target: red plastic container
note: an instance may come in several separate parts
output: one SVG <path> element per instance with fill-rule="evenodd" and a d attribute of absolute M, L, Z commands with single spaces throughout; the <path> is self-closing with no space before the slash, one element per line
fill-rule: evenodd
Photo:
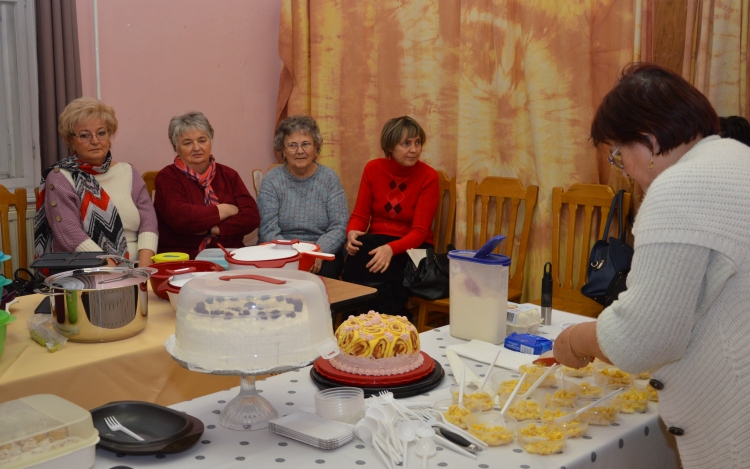
<path fill-rule="evenodd" d="M 158 287 L 172 276 L 192 272 L 217 272 L 224 271 L 223 267 L 213 262 L 196 260 L 190 260 L 186 261 L 176 261 L 151 264 L 151 267 L 159 271 L 151 276 L 150 281 L 152 291 L 160 298 L 167 300 L 168 296 L 166 291 L 159 291 Z"/>

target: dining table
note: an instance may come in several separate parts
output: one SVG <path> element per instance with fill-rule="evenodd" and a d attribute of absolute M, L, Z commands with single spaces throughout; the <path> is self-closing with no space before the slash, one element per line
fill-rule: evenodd
<path fill-rule="evenodd" d="M 174 361 L 164 348 L 164 342 L 175 332 L 175 314 L 168 300 L 159 299 L 152 291 L 149 283 L 148 314 L 147 325 L 141 333 L 126 339 L 102 343 L 81 343 L 69 341 L 59 350 L 51 352 L 31 339 L 26 322 L 44 298 L 41 294 L 22 296 L 8 309 L 18 320 L 8 325 L 4 352 L 0 357 L 0 402 L 35 394 L 52 393 L 64 398 L 86 409 L 91 409 L 106 403 L 119 400 L 138 400 L 164 405 L 174 404 L 239 385 L 239 377 L 193 373 L 187 370 Z M 364 304 L 378 292 L 373 288 L 321 277 L 326 285 L 332 314 L 360 311 Z"/>
<path fill-rule="evenodd" d="M 239 431 L 220 426 L 219 420 L 223 407 L 238 394 L 238 388 L 233 388 L 172 405 L 172 409 L 186 413 L 201 420 L 204 425 L 204 431 L 195 445 L 182 452 L 174 454 L 134 455 L 112 452 L 99 448 L 96 452 L 95 469 L 181 468 L 186 469 L 258 467 L 263 468 L 386 468 L 374 449 L 356 437 L 339 448 L 324 450 L 275 434 L 266 429 Z M 534 469 L 625 468 L 675 469 L 680 467 L 674 436 L 667 432 L 659 417 L 657 403 L 651 401 L 645 413 L 621 414 L 612 426 L 590 426 L 587 434 L 581 438 L 569 439 L 562 454 L 538 455 L 525 453 L 516 442 L 479 451 L 476 459 L 471 459 L 438 444 L 436 454 L 428 459 L 428 468 Z M 271 402 L 281 417 L 298 412 L 314 412 L 316 394 L 319 390 L 311 378 L 311 366 L 272 376 L 256 383 L 257 390 Z M 447 357 L 447 349 L 453 345 L 466 344 L 466 340 L 453 337 L 449 326 L 443 326 L 420 334 L 421 350 L 442 366 L 446 374 L 437 387 L 399 402 L 420 401 L 434 402 L 450 397 L 450 387 L 457 381 Z M 590 318 L 553 310 L 553 324 L 540 327 L 536 334 L 553 340 L 562 329 L 562 323 L 590 322 Z M 489 364 L 462 357 L 463 364 L 480 377 L 499 371 L 489 369 Z M 411 444 L 406 467 L 420 467 L 421 461 Z"/>

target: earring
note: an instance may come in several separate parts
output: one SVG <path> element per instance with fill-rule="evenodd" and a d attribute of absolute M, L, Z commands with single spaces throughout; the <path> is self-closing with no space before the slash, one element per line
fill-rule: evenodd
<path fill-rule="evenodd" d="M 651 156 L 651 158 L 648 167 L 649 169 L 653 169 L 654 165 L 654 155 L 652 151 Z"/>

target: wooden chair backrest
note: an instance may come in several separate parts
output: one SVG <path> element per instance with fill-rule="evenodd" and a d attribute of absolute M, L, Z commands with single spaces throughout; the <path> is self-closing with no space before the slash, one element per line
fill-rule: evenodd
<path fill-rule="evenodd" d="M 142 173 L 142 177 L 146 185 L 149 196 L 153 201 L 155 189 L 155 179 L 159 171 L 149 171 Z"/>
<path fill-rule="evenodd" d="M 581 294 L 580 289 L 587 280 L 587 268 L 591 249 L 595 241 L 602 238 L 606 222 L 615 193 L 612 188 L 606 185 L 576 183 L 565 192 L 561 187 L 553 187 L 552 196 L 553 227 L 552 240 L 552 262 L 553 296 L 592 305 L 597 303 Z M 626 220 L 630 209 L 630 193 L 625 192 L 623 200 L 623 216 Z M 564 207 L 568 213 L 566 231 L 562 234 L 561 215 Z M 610 231 L 615 234 L 619 229 L 619 217 L 616 213 Z M 564 272 L 562 274 L 561 253 L 564 248 Z M 564 247 L 561 243 L 561 234 L 565 235 L 566 241 Z M 598 222 L 598 227 L 593 226 Z"/>
<path fill-rule="evenodd" d="M 522 290 L 524 271 L 532 220 L 538 196 L 538 186 L 534 185 L 524 187 L 520 180 L 514 178 L 492 177 L 487 177 L 480 184 L 473 180 L 467 181 L 467 249 L 471 250 L 480 248 L 489 239 L 499 234 L 507 235 L 504 254 L 511 258 L 511 267 L 509 279 L 509 289 Z M 481 200 L 481 211 L 479 217 L 478 233 L 475 221 L 475 211 L 476 197 Z M 520 202 L 524 202 L 523 223 L 519 236 L 518 230 Z M 490 201 L 494 198 L 494 224 L 490 227 Z M 473 243 L 478 234 L 478 240 L 478 244 Z M 495 250 L 500 251 L 502 245 Z"/>
<path fill-rule="evenodd" d="M 256 169 L 252 170 L 252 176 L 253 184 L 255 192 L 257 198 L 261 185 L 263 177 L 263 172 L 259 169 Z"/>
<path fill-rule="evenodd" d="M 442 170 L 438 170 L 439 180 L 439 200 L 437 209 L 433 224 L 433 236 L 434 248 L 436 253 L 446 253 L 448 245 L 452 243 L 455 226 L 456 204 L 456 178 L 454 177 L 449 179 L 447 174 Z M 445 204 L 447 198 L 447 208 Z"/>
<path fill-rule="evenodd" d="M 16 188 L 13 194 L 5 187 L 0 184 L 0 228 L 2 236 L 2 249 L 3 253 L 8 254 L 12 253 L 9 215 L 10 207 L 14 205 L 17 215 L 17 232 L 18 254 L 17 265 L 21 268 L 28 269 L 28 259 L 26 229 L 26 212 L 27 210 L 26 189 L 22 188 Z M 10 260 L 3 263 L 3 269 L 5 277 L 11 279 L 13 278 L 13 268 Z"/>

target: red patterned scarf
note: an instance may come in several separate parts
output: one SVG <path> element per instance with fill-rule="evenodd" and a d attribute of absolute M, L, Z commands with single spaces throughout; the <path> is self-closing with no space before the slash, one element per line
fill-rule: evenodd
<path fill-rule="evenodd" d="M 108 172 L 112 158 L 109 152 L 103 163 L 99 166 L 95 166 L 78 159 L 75 155 L 64 159 L 54 164 L 45 170 L 40 183 L 40 193 L 37 203 L 37 211 L 35 217 L 35 258 L 46 252 L 51 251 L 54 235 L 45 213 L 46 186 L 45 181 L 49 172 L 57 168 L 66 170 L 70 173 L 74 183 L 74 188 L 80 202 L 80 209 L 82 228 L 93 241 L 106 253 L 128 257 L 127 243 L 122 222 L 116 207 L 94 176 Z"/>
<path fill-rule="evenodd" d="M 207 169 L 203 174 L 199 174 L 191 168 L 187 167 L 182 159 L 178 156 L 175 157 L 174 164 L 184 175 L 198 184 L 204 191 L 204 202 L 206 206 L 215 205 L 219 204 L 218 198 L 215 194 L 211 185 L 216 173 L 216 169 L 215 158 L 211 155 L 209 158 L 209 164 Z M 202 242 L 198 249 L 199 252 L 205 249 L 212 237 L 210 231 Z"/>

